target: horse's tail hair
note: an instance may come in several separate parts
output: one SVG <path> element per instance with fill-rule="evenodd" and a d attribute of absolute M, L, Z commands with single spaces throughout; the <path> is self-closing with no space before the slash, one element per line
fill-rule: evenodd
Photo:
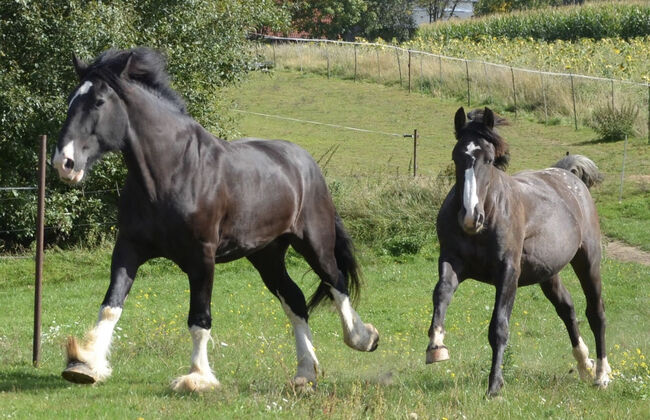
<path fill-rule="evenodd" d="M 589 189 L 594 185 L 601 183 L 605 177 L 603 175 L 599 170 L 596 164 L 590 159 L 585 156 L 576 154 L 568 154 L 568 151 L 566 156 L 553 165 L 555 167 L 564 169 L 570 171 L 584 182 Z"/>
<path fill-rule="evenodd" d="M 354 246 L 351 239 L 344 228 L 343 223 L 339 215 L 335 215 L 335 258 L 337 266 L 343 276 L 343 279 L 348 290 L 348 294 L 353 304 L 359 300 L 361 281 L 360 269 L 356 260 Z M 310 312 L 322 302 L 325 297 L 332 299 L 330 291 L 330 286 L 322 281 L 310 299 L 307 307 Z"/>

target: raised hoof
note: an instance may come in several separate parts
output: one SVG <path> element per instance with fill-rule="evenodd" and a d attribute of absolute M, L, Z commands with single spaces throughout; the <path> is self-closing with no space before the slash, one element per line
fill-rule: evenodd
<path fill-rule="evenodd" d="M 62 373 L 62 377 L 66 380 L 73 383 L 80 384 L 92 384 L 98 381 L 98 379 L 91 369 L 86 364 L 82 362 L 77 361 L 75 362 L 70 362 L 67 367 Z"/>
<path fill-rule="evenodd" d="M 426 354 L 426 364 L 430 364 L 435 362 L 439 362 L 449 360 L 449 353 L 447 347 L 443 345 L 444 346 L 440 346 L 432 347 L 428 348 Z"/>

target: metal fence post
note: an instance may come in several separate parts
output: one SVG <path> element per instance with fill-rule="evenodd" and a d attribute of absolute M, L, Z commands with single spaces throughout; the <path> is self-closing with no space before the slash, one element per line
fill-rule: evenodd
<path fill-rule="evenodd" d="M 39 180 L 36 234 L 37 244 L 35 263 L 35 287 L 34 310 L 33 358 L 33 363 L 34 367 L 38 367 L 40 362 L 41 326 L 43 260 L 44 240 L 44 224 L 45 202 L 46 152 L 47 135 L 42 135 L 40 139 L 39 169 L 38 174 Z"/>
<path fill-rule="evenodd" d="M 408 53 L 408 90 L 410 94 L 411 92 L 411 52 L 409 48 Z"/>

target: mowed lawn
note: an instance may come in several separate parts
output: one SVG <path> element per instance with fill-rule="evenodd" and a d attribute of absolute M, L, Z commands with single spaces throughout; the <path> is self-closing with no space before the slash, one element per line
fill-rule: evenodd
<path fill-rule="evenodd" d="M 99 386 L 68 385 L 59 375 L 64 366 L 63 345 L 68 335 L 82 335 L 92 325 L 109 282 L 110 244 L 96 249 L 49 250 L 46 257 L 43 314 L 43 359 L 39 369 L 31 367 L 33 283 L 33 260 L 0 259 L 0 418 L 284 418 L 604 418 L 649 418 L 650 295 L 647 291 L 650 267 L 604 258 L 602 265 L 607 319 L 608 358 L 613 369 L 613 381 L 605 391 L 579 381 L 565 328 L 537 285 L 519 290 L 511 321 L 511 338 L 504 364 L 505 385 L 501 398 L 485 399 L 491 352 L 486 336 L 494 298 L 494 288 L 469 280 L 460 286 L 448 310 L 446 343 L 452 360 L 434 365 L 424 365 L 427 331 L 431 317 L 431 293 L 437 279 L 435 244 L 415 256 L 388 257 L 361 245 L 358 253 L 366 283 L 357 309 L 365 322 L 371 322 L 380 330 L 380 346 L 374 353 L 359 353 L 344 346 L 337 313 L 326 306 L 316 311 L 310 321 L 321 369 L 318 388 L 310 395 L 296 394 L 288 383 L 295 372 L 294 339 L 281 307 L 246 260 L 217 266 L 213 299 L 213 342 L 209 347 L 209 358 L 223 388 L 211 393 L 177 395 L 168 390 L 169 381 L 188 370 L 192 344 L 186 326 L 189 291 L 186 276 L 170 262 L 157 259 L 142 266 L 119 322 L 111 357 L 113 377 Z M 459 103 L 405 92 L 397 88 L 287 73 L 256 76 L 230 93 L 239 109 L 400 134 L 420 130 L 419 167 L 424 176 L 435 176 L 448 165 L 453 144 L 453 115 Z M 407 174 L 413 140 L 243 114 L 239 122 L 243 135 L 289 139 L 302 145 L 318 158 L 336 143 L 340 147 L 325 168 L 329 180 L 364 177 L 382 177 Z M 523 119 L 501 130 L 512 145 L 512 170 L 545 166 L 559 159 L 566 150 L 589 155 L 608 173 L 618 167 L 610 161 L 622 145 L 592 143 L 593 132 L 562 126 L 545 127 Z M 594 340 L 584 316 L 585 302 L 577 280 L 569 268 L 562 276 L 574 299 L 583 337 L 595 358 Z M 290 274 L 309 295 L 318 281 L 301 259 L 291 252 L 288 258 Z M 616 183 L 595 190 L 596 199 L 609 203 L 616 194 Z M 646 153 L 641 139 L 634 139 L 629 146 L 637 157 Z"/>

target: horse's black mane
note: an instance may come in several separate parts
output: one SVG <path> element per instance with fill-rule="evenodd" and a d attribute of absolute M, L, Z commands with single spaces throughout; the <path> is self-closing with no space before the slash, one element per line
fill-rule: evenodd
<path fill-rule="evenodd" d="M 183 114 L 187 114 L 185 102 L 170 86 L 170 79 L 166 69 L 166 59 L 162 54 L 149 48 L 139 47 L 126 50 L 119 50 L 111 49 L 104 52 L 96 58 L 94 62 L 88 66 L 84 76 L 96 74 L 110 83 L 112 79 L 119 76 L 127 61 L 131 57 L 130 69 L 128 75 L 130 79 L 139 83 L 157 94 L 169 102 Z"/>
<path fill-rule="evenodd" d="M 481 120 L 476 121 L 470 120 L 465 124 L 461 130 L 455 133 L 458 140 L 462 138 L 475 138 L 479 137 L 484 139 L 493 145 L 495 149 L 495 157 L 493 165 L 499 169 L 504 171 L 506 170 L 510 160 L 509 145 L 498 133 L 495 129 L 488 126 Z"/>

